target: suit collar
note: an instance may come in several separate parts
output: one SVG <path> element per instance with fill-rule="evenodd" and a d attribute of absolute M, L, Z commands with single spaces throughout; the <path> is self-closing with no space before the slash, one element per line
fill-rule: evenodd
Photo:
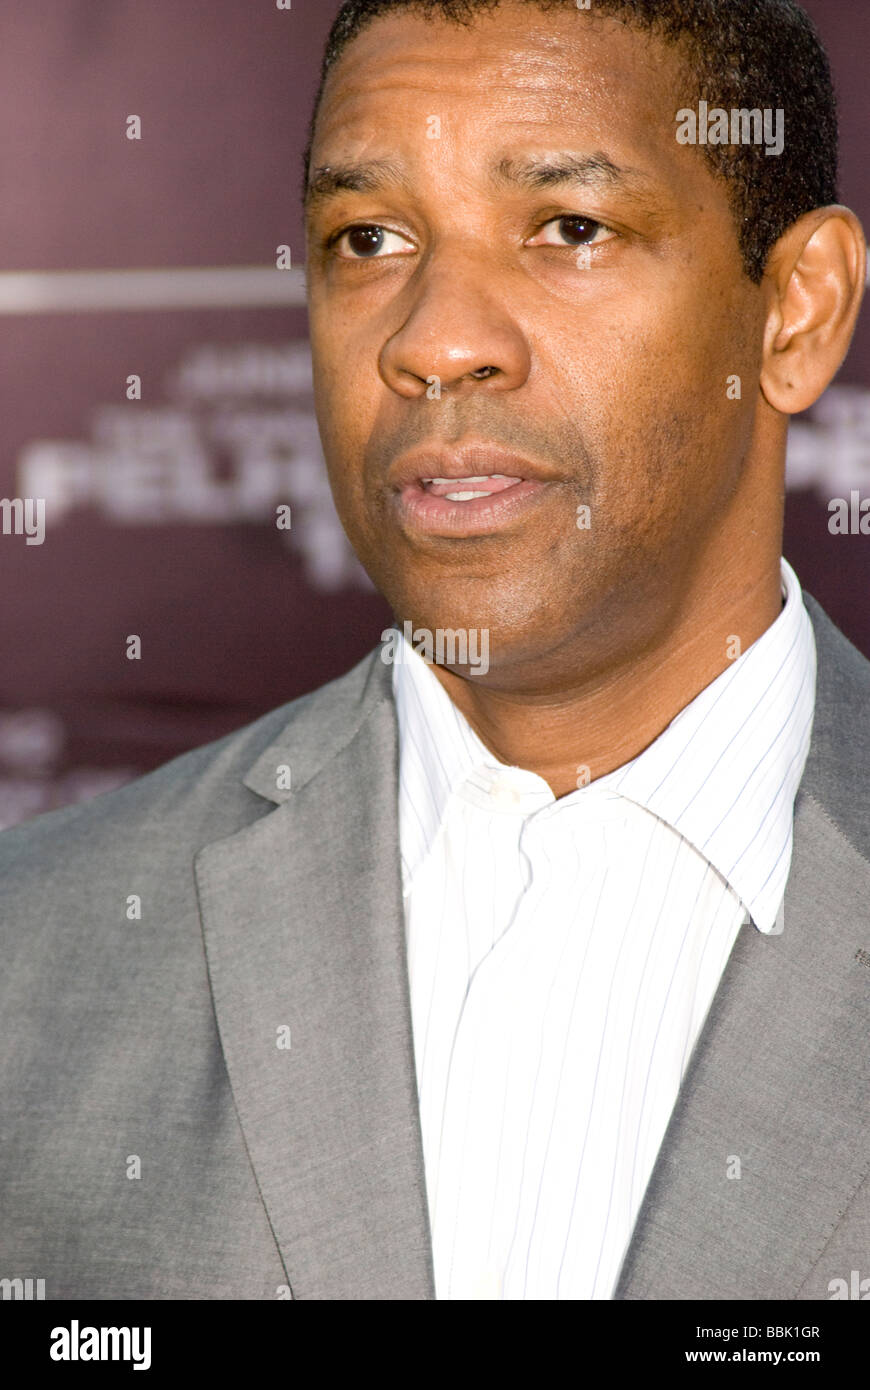
<path fill-rule="evenodd" d="M 390 669 L 379 658 L 379 648 L 365 657 L 346 675 L 292 704 L 288 721 L 277 736 L 256 759 L 243 778 L 244 785 L 266 799 L 281 805 L 304 788 L 327 766 L 354 742 L 379 707 L 393 708 Z"/>

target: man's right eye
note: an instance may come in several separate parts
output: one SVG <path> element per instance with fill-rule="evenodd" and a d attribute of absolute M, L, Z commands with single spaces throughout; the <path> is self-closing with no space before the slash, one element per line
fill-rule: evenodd
<path fill-rule="evenodd" d="M 343 259 L 373 259 L 392 254 L 405 254 L 415 249 L 404 236 L 378 224 L 355 224 L 335 234 L 329 241 L 329 250 Z M 339 249 L 343 244 L 347 248 L 343 251 Z M 391 237 L 393 241 L 391 250 Z"/>

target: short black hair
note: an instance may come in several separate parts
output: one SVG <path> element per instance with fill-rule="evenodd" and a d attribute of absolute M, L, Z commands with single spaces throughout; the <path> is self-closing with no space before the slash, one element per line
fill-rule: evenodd
<path fill-rule="evenodd" d="M 726 181 L 745 272 L 755 284 L 761 281 L 771 248 L 789 227 L 806 212 L 838 202 L 838 128 L 836 99 L 828 59 L 811 19 L 794 0 L 593 0 L 591 15 L 607 15 L 631 27 L 654 34 L 681 50 L 693 90 L 690 101 L 706 100 L 711 108 L 784 110 L 786 127 L 785 147 L 777 157 L 766 156 L 764 145 L 749 143 L 703 145 L 703 154 L 714 173 Z M 427 19 L 469 26 L 480 13 L 498 10 L 502 0 L 345 0 L 328 34 L 303 162 L 303 190 L 307 187 L 315 123 L 327 75 L 347 44 L 373 21 L 394 11 L 414 12 Z M 520 0 L 544 12 L 568 8 L 580 14 L 575 0 Z"/>

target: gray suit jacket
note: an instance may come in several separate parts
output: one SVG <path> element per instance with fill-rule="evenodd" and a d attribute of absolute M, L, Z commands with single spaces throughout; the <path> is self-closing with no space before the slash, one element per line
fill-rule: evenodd
<path fill-rule="evenodd" d="M 85 806 L 46 815 L 0 835 L 0 1278 L 43 1278 L 47 1299 L 432 1299 L 434 1291 L 405 958 L 397 827 L 397 733 L 389 670 L 375 653 L 334 683 Z M 690 1064 L 652 1176 L 615 1295 L 619 1299 L 828 1299 L 832 1279 L 870 1278 L 870 666 L 808 598 L 817 640 L 820 678 L 812 746 L 796 804 L 794 852 L 780 937 L 742 928 Z"/>

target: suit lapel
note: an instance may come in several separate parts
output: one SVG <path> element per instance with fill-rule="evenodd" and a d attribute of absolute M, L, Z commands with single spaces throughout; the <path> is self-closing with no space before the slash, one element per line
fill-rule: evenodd
<path fill-rule="evenodd" d="M 371 661 L 363 696 L 349 708 L 321 695 L 313 724 L 304 712 L 259 759 L 246 783 L 282 804 L 253 825 L 199 852 L 196 869 L 208 965 L 222 1047 L 245 1140 L 295 1299 L 412 1299 L 435 1298 L 414 1065 L 398 856 L 396 728 L 385 666 Z M 290 767 L 292 793 L 276 792 L 281 767 Z M 279 1029 L 289 1029 L 289 1047 L 278 1047 Z"/>
<path fill-rule="evenodd" d="M 870 951 L 870 862 L 839 826 L 854 822 L 867 791 L 859 787 L 861 759 L 853 740 L 867 693 L 866 667 L 814 602 L 808 599 L 819 651 L 819 684 L 811 750 L 795 809 L 792 865 L 785 897 L 783 935 L 764 936 L 748 925 L 741 930 L 699 1039 L 653 1171 L 614 1296 L 619 1299 L 826 1299 L 830 1280 L 844 1271 L 825 1267 L 824 1248 L 866 1174 L 868 1135 L 867 971 L 857 953 Z"/>

